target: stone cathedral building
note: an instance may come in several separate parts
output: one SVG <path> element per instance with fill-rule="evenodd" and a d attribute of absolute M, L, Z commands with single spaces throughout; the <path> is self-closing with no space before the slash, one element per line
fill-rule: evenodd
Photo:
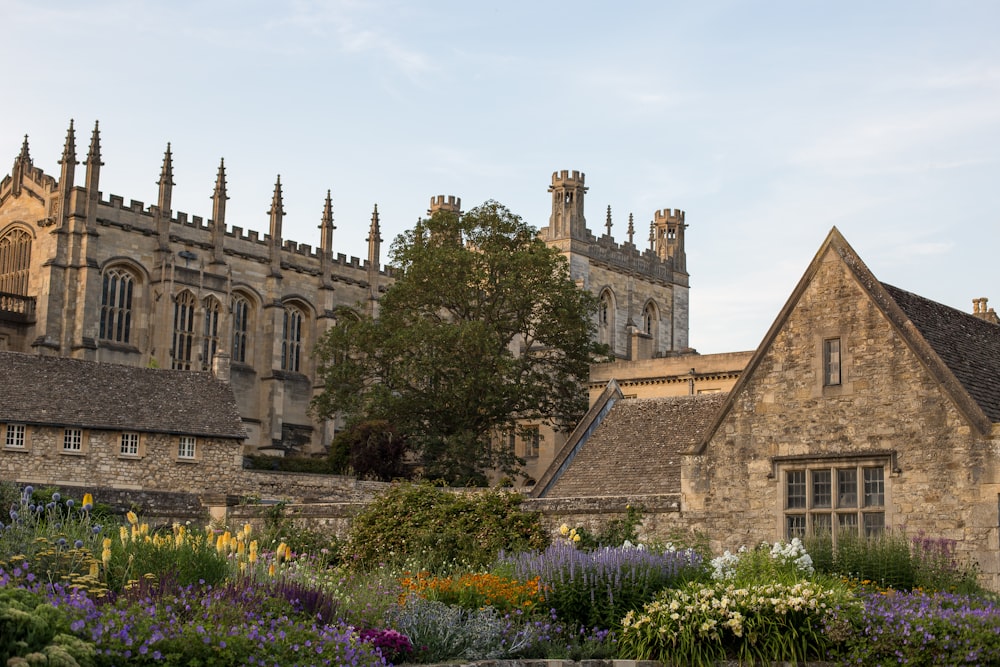
<path fill-rule="evenodd" d="M 245 451 L 317 453 L 330 443 L 335 424 L 316 424 L 307 412 L 317 387 L 312 346 L 347 310 L 375 313 L 379 296 L 392 282 L 391 269 L 380 266 L 382 241 L 377 205 L 371 216 L 366 260 L 333 252 L 333 204 L 327 191 L 316 247 L 284 238 L 281 178 L 274 185 L 266 234 L 228 222 L 225 163 L 220 161 L 210 217 L 189 216 L 172 208 L 173 169 L 170 143 L 163 157 L 155 205 L 102 192 L 100 133 L 95 122 L 79 181 L 75 130 L 71 120 L 56 177 L 33 165 L 27 136 L 9 174 L 0 181 L 0 349 L 146 367 L 215 372 L 230 380 L 248 436 Z M 650 227 L 648 249 L 635 246 L 631 215 L 625 244 L 613 241 L 609 207 L 605 233 L 595 238 L 584 218 L 584 174 L 564 171 L 552 174 L 552 215 L 541 236 L 564 253 L 578 284 L 600 296 L 598 334 L 621 360 L 675 355 L 688 347 L 688 276 L 685 263 L 683 211 L 667 209 L 656 212 Z M 539 434 L 514 444 L 535 470 L 543 470 L 561 443 Z M 460 211 L 459 198 L 432 197 L 429 213 L 439 209 Z"/>

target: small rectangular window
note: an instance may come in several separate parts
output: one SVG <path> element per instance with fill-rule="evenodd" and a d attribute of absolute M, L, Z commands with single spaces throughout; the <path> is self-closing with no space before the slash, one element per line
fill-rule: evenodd
<path fill-rule="evenodd" d="M 795 470 L 786 472 L 786 508 L 806 508 L 806 471 L 802 470 Z"/>
<path fill-rule="evenodd" d="M 832 530 L 832 518 L 830 514 L 826 513 L 812 514 L 812 529 L 815 534 L 824 534 L 829 535 Z"/>
<path fill-rule="evenodd" d="M 196 439 L 191 436 L 181 436 L 179 442 L 178 457 L 184 459 L 194 459 L 196 456 Z"/>
<path fill-rule="evenodd" d="M 855 513 L 838 514 L 838 530 L 845 532 L 849 532 L 856 535 L 858 531 L 858 515 Z"/>
<path fill-rule="evenodd" d="M 69 428 L 64 430 L 64 443 L 63 447 L 64 451 L 78 452 L 82 452 L 83 436 L 83 431 L 80 429 L 73 429 Z"/>
<path fill-rule="evenodd" d="M 5 447 L 12 448 L 21 449 L 25 447 L 25 439 L 26 427 L 22 424 L 8 424 L 6 428 Z"/>
<path fill-rule="evenodd" d="M 791 539 L 796 537 L 801 538 L 805 537 L 806 533 L 806 519 L 805 515 L 797 515 L 786 515 L 786 538 Z"/>
<path fill-rule="evenodd" d="M 832 506 L 832 495 L 831 472 L 828 468 L 824 470 L 812 470 L 812 507 L 819 508 L 828 508 Z"/>
<path fill-rule="evenodd" d="M 863 468 L 864 502 L 864 507 L 880 507 L 884 505 L 884 471 L 882 467 Z"/>
<path fill-rule="evenodd" d="M 837 470 L 838 485 L 838 497 L 837 508 L 844 508 L 857 507 L 858 498 L 857 479 L 858 475 L 856 467 L 849 469 L 841 469 Z"/>
<path fill-rule="evenodd" d="M 138 456 L 139 452 L 139 441 L 140 437 L 138 433 L 126 432 L 121 434 L 120 451 L 120 456 Z"/>
<path fill-rule="evenodd" d="M 883 533 L 885 529 L 885 515 L 881 512 L 864 512 L 863 517 L 865 536 L 870 537 L 877 536 Z"/>
<path fill-rule="evenodd" d="M 842 381 L 841 366 L 841 340 L 837 338 L 825 340 L 823 345 L 824 365 L 824 386 L 834 386 L 841 385 Z"/>

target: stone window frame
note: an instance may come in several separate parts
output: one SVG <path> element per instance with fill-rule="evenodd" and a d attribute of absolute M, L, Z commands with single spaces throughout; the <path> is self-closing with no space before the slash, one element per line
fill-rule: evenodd
<path fill-rule="evenodd" d="M 201 344 L 201 370 L 206 371 L 211 371 L 214 357 L 219 348 L 222 337 L 221 325 L 223 308 L 219 299 L 209 294 L 202 302 L 203 322 L 202 330 L 203 334 Z"/>
<path fill-rule="evenodd" d="M 306 361 L 305 351 L 307 350 L 310 323 L 309 314 L 306 307 L 297 302 L 287 302 L 282 304 L 283 310 L 282 318 L 280 370 L 298 373 L 303 373 L 303 365 Z"/>
<path fill-rule="evenodd" d="M 119 440 L 118 458 L 125 459 L 140 459 L 144 457 L 146 452 L 146 438 L 144 433 L 133 431 L 124 431 L 120 433 Z M 126 437 L 130 440 L 134 440 L 134 451 L 126 451 Z"/>
<path fill-rule="evenodd" d="M 816 332 L 813 345 L 814 350 L 812 368 L 815 379 L 812 388 L 812 396 L 817 398 L 845 396 L 854 394 L 852 370 L 853 356 L 850 343 L 851 339 L 849 329 L 838 327 L 828 327 Z M 827 384 L 827 346 L 829 342 L 835 340 L 839 340 L 840 384 Z"/>
<path fill-rule="evenodd" d="M 89 450 L 89 430 L 78 427 L 65 427 L 63 430 L 62 446 L 60 452 L 63 454 L 73 456 L 81 456 L 87 454 Z"/>
<path fill-rule="evenodd" d="M 9 422 L 3 425 L 3 450 L 23 452 L 31 450 L 31 431 L 25 423 L 15 422 Z"/>
<path fill-rule="evenodd" d="M 521 444 L 522 456 L 525 458 L 530 458 L 534 459 L 539 457 L 540 453 L 541 434 L 539 425 L 530 425 L 522 428 L 521 433 Z"/>
<path fill-rule="evenodd" d="M 193 358 L 196 336 L 195 320 L 198 308 L 198 300 L 190 290 L 184 289 L 175 295 L 173 301 L 174 306 L 173 313 L 172 328 L 173 334 L 171 352 L 173 370 L 192 370 L 194 362 Z"/>
<path fill-rule="evenodd" d="M 235 292 L 232 298 L 232 361 L 236 363 L 249 363 L 247 359 L 252 359 L 252 353 L 251 344 L 253 339 L 252 330 L 255 313 L 255 302 L 250 296 L 243 292 Z"/>
<path fill-rule="evenodd" d="M 27 296 L 30 279 L 32 246 L 34 239 L 33 235 L 24 223 L 17 222 L 0 232 L 0 292 L 5 292 L 22 296 Z"/>
<path fill-rule="evenodd" d="M 199 459 L 199 450 L 197 437 L 188 435 L 180 435 L 177 441 L 177 460 L 181 462 L 197 462 Z"/>
<path fill-rule="evenodd" d="M 134 323 L 134 316 L 137 312 L 137 301 L 140 290 L 140 281 L 136 272 L 123 265 L 115 265 L 105 269 L 102 276 L 101 309 L 99 332 L 99 340 L 127 345 L 132 343 Z"/>
<path fill-rule="evenodd" d="M 896 453 L 893 449 L 856 453 L 773 457 L 770 478 L 778 481 L 776 531 L 782 540 L 805 536 L 826 528 L 817 528 L 818 517 L 829 517 L 829 532 L 835 545 L 840 529 L 855 529 L 859 536 L 863 531 L 868 535 L 877 534 L 890 529 L 893 523 L 891 479 L 897 477 L 900 471 L 896 463 Z M 855 471 L 854 486 L 855 500 L 853 505 L 842 503 L 839 497 L 839 475 L 841 471 Z M 880 469 L 881 504 L 867 501 L 865 472 Z M 815 473 L 829 471 L 829 505 L 823 503 L 817 504 Z M 802 495 L 789 496 L 790 483 L 802 484 Z M 802 474 L 801 483 L 798 477 L 790 479 L 790 474 Z M 845 519 L 852 516 L 854 520 Z"/>

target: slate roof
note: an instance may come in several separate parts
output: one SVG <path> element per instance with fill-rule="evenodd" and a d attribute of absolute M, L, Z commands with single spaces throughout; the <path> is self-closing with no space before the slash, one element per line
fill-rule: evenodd
<path fill-rule="evenodd" d="M 0 421 L 113 430 L 123 430 L 244 439 L 246 435 L 231 386 L 208 373 L 151 369 L 57 357 L 47 357 L 11 352 L 0 352 Z"/>
<path fill-rule="evenodd" d="M 723 404 L 727 394 L 717 393 L 692 396 L 619 400 L 578 451 L 571 463 L 545 493 L 545 497 L 577 497 L 680 494 L 681 454 L 690 451 L 699 443 L 713 416 Z"/>
<path fill-rule="evenodd" d="M 992 422 L 1000 422 L 1000 326 L 955 309 L 887 284 L 881 284 L 975 402 Z"/>

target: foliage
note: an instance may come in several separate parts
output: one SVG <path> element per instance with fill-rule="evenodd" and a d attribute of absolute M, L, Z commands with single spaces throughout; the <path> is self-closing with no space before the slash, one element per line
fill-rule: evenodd
<path fill-rule="evenodd" d="M 353 473 L 358 479 L 372 479 L 386 482 L 409 477 L 409 471 L 405 461 L 405 456 L 409 450 L 407 441 L 387 420 L 370 420 L 356 423 L 352 427 L 337 434 L 331 443 L 328 456 L 330 468 L 339 474 Z"/>
<path fill-rule="evenodd" d="M 283 595 L 275 595 L 275 586 L 246 578 L 223 587 L 193 586 L 166 592 L 161 587 L 141 586 L 104 604 L 76 597 L 58 600 L 57 604 L 74 618 L 72 628 L 96 643 L 96 665 L 154 665 L 178 666 L 308 665 L 330 664 L 382 665 L 384 661 L 370 644 L 359 641 L 350 627 L 325 622 L 298 611 Z"/>
<path fill-rule="evenodd" d="M 492 435 L 515 431 L 519 420 L 536 420 L 569 429 L 587 409 L 585 393 L 580 391 L 592 360 L 606 353 L 606 348 L 593 342 L 597 298 L 574 284 L 564 257 L 539 239 L 535 229 L 497 202 L 489 201 L 459 216 L 440 211 L 396 239 L 391 256 L 395 280 L 380 300 L 378 317 L 341 317 L 316 346 L 323 391 L 311 404 L 317 417 L 345 414 L 349 421 L 386 420 L 404 434 L 424 467 L 424 476 L 458 485 L 483 484 L 485 471 L 495 469 L 514 475 L 520 463 L 507 447 L 495 446 Z"/>
<path fill-rule="evenodd" d="M 669 665 L 711 665 L 728 658 L 751 663 L 781 661 L 798 662 L 826 658 L 838 635 L 844 635 L 860 611 L 860 605 L 847 587 L 825 587 L 817 583 L 802 581 L 794 584 L 760 583 L 744 586 L 717 581 L 710 584 L 691 582 L 677 589 L 666 589 L 639 612 L 630 612 L 624 617 L 619 643 L 619 657 L 638 660 L 657 660 Z"/>
<path fill-rule="evenodd" d="M 176 523 L 169 532 L 152 533 L 148 525 L 141 522 L 131 511 L 128 515 L 129 527 L 121 526 L 117 538 L 105 538 L 101 548 L 104 578 L 109 589 L 119 591 L 142 580 L 158 581 L 167 579 L 181 586 L 199 583 L 212 585 L 223 581 L 231 569 L 226 558 L 230 552 L 228 541 L 222 546 L 202 529 L 189 529 Z"/>
<path fill-rule="evenodd" d="M 456 576 L 438 577 L 425 572 L 420 572 L 415 575 L 404 577 L 401 583 L 405 590 L 421 597 L 468 609 L 474 609 L 490 606 L 503 613 L 520 609 L 529 612 L 545 599 L 538 577 L 524 582 L 512 578 L 489 573 L 467 573 Z"/>
<path fill-rule="evenodd" d="M 929 591 L 940 591 L 975 593 L 981 591 L 974 568 L 960 562 L 955 553 L 955 544 L 953 540 L 929 538 L 922 534 L 910 539 L 900 532 L 885 532 L 876 536 L 860 536 L 847 532 L 837 535 L 836 549 L 830 535 L 816 535 L 807 539 L 809 550 L 814 555 L 817 571 L 848 577 L 858 581 L 869 581 L 881 587 L 899 590 L 923 589 Z"/>
<path fill-rule="evenodd" d="M 596 535 L 592 533 L 584 527 L 579 526 L 571 528 L 566 524 L 562 524 L 559 529 L 560 534 L 575 546 L 582 549 L 591 550 L 604 546 L 614 547 L 638 543 L 638 529 L 641 525 L 643 518 L 642 509 L 627 504 L 625 516 L 612 519 L 606 522 Z"/>
<path fill-rule="evenodd" d="M 413 646 L 408 637 L 392 629 L 366 629 L 359 632 L 359 639 L 376 647 L 385 660 L 393 664 L 404 661 L 413 653 Z"/>
<path fill-rule="evenodd" d="M 796 537 L 789 542 L 777 541 L 773 545 L 765 542 L 754 549 L 741 548 L 734 554 L 727 550 L 720 557 L 713 559 L 710 564 L 712 578 L 721 581 L 730 581 L 736 584 L 749 584 L 770 581 L 786 583 L 793 583 L 814 574 L 813 561 L 802 542 Z"/>
<path fill-rule="evenodd" d="M 365 507 L 352 521 L 344 558 L 347 563 L 369 568 L 384 564 L 400 566 L 410 565 L 438 573 L 458 563 L 475 570 L 492 563 L 501 550 L 512 551 L 543 548 L 548 540 L 538 513 L 520 510 L 523 497 L 518 494 L 499 490 L 458 493 L 449 492 L 425 483 L 396 483 Z"/>
<path fill-rule="evenodd" d="M 10 576 L 0 572 L 0 665 L 10 665 L 14 667 L 31 664 L 44 664 L 71 667 L 91 665 L 94 647 L 70 635 L 70 622 L 66 613 L 49 603 L 44 594 L 8 585 Z"/>
<path fill-rule="evenodd" d="M 468 609 L 411 595 L 405 603 L 390 612 L 388 620 L 393 627 L 409 637 L 415 648 L 413 661 L 423 663 L 442 662 L 455 659 L 470 660 L 496 659 L 506 655 L 505 636 L 507 625 L 504 619 L 494 608 Z"/>
<path fill-rule="evenodd" d="M 1000 665 L 1000 611 L 995 602 L 982 598 L 944 593 L 929 594 L 918 591 L 911 592 L 868 593 L 864 595 L 864 615 L 855 632 L 847 639 L 841 658 L 846 664 L 869 665 Z"/>
<path fill-rule="evenodd" d="M 592 552 L 580 551 L 566 543 L 557 543 L 542 551 L 504 554 L 499 561 L 511 568 L 514 576 L 524 581 L 538 576 L 545 591 L 545 602 L 567 623 L 581 627 L 614 628 L 628 611 L 640 608 L 665 587 L 678 584 L 701 571 L 701 558 L 694 551 L 668 551 L 660 553 L 645 549 L 625 547 L 605 547 Z"/>
<path fill-rule="evenodd" d="M 244 460 L 244 467 L 248 469 L 319 474 L 341 474 L 333 468 L 327 458 L 317 458 L 301 456 L 290 456 L 284 457 L 265 455 L 245 455 Z"/>
<path fill-rule="evenodd" d="M 528 659 L 560 659 L 577 661 L 613 658 L 615 654 L 615 634 L 606 629 L 596 628 L 588 629 L 564 623 L 559 619 L 554 609 L 545 617 L 527 617 L 521 609 L 504 616 L 508 624 L 505 643 L 508 655 Z"/>
<path fill-rule="evenodd" d="M 0 568 L 21 564 L 34 577 L 49 582 L 70 583 L 96 591 L 102 588 L 97 578 L 97 561 L 92 553 L 99 551 L 103 527 L 92 514 L 94 504 L 90 494 L 85 494 L 85 502 L 78 502 L 71 498 L 64 498 L 56 491 L 37 492 L 28 485 L 16 496 L 5 517 L 9 522 L 5 525 L 0 520 Z"/>

